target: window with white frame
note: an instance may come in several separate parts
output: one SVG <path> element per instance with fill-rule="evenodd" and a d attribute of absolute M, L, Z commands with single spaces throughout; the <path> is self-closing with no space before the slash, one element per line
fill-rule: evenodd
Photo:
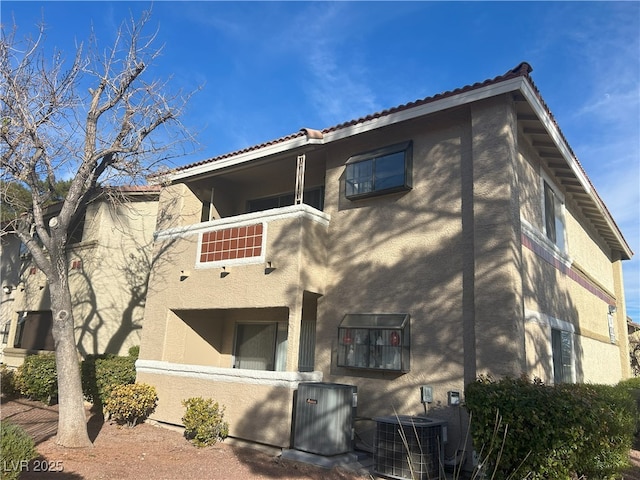
<path fill-rule="evenodd" d="M 561 194 L 546 179 L 543 180 L 544 192 L 543 206 L 544 220 L 544 229 L 546 237 L 562 252 L 566 252 L 565 238 L 564 200 Z"/>
<path fill-rule="evenodd" d="M 255 370 L 284 371 L 286 364 L 287 336 L 287 324 L 272 322 L 270 323 L 238 323 L 236 326 L 235 355 L 234 368 Z"/>
<path fill-rule="evenodd" d="M 564 383 L 572 383 L 574 378 L 573 366 L 574 362 L 572 332 L 553 328 L 551 331 L 551 339 L 553 367 L 554 384 Z"/>
<path fill-rule="evenodd" d="M 351 157 L 347 160 L 345 183 L 345 196 L 349 199 L 353 199 L 412 189 L 412 142 L 405 142 Z"/>
<path fill-rule="evenodd" d="M 608 326 L 610 342 L 613 344 L 617 343 L 616 342 L 616 338 L 615 329 L 614 317 L 612 313 L 608 313 L 607 315 L 608 321 Z"/>

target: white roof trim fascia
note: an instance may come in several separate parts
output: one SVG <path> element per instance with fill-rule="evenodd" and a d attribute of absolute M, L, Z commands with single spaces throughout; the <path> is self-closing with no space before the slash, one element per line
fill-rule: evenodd
<path fill-rule="evenodd" d="M 589 197 L 593 200 L 602 216 L 625 252 L 631 258 L 633 253 L 601 200 L 598 196 L 584 172 L 577 162 L 559 131 L 555 123 L 550 117 L 546 109 L 541 103 L 537 95 L 533 90 L 529 83 L 523 82 L 521 91 L 545 128 L 574 174 Z"/>
<path fill-rule="evenodd" d="M 324 136 L 325 143 L 327 143 L 390 125 L 474 102 L 518 90 L 524 82 L 524 77 L 518 77 L 509 80 L 468 91 L 421 105 L 403 110 L 366 121 L 355 125 L 344 127 L 335 131 L 326 133 Z"/>
<path fill-rule="evenodd" d="M 299 137 L 240 154 L 220 160 L 186 169 L 176 173 L 167 174 L 169 180 L 174 181 L 234 166 L 260 158 L 309 145 L 324 144 L 354 135 L 440 111 L 499 95 L 512 91 L 517 91 L 525 81 L 522 76 L 499 83 L 464 92 L 438 100 L 349 126 L 324 134 L 323 140 L 309 139 L 305 136 Z"/>
<path fill-rule="evenodd" d="M 195 166 L 179 172 L 166 174 L 169 181 L 174 181 L 238 165 L 249 161 L 301 147 L 311 144 L 322 143 L 316 139 L 308 141 L 305 135 L 271 145 L 266 146 L 257 150 L 248 151 L 234 156 L 213 162 Z"/>

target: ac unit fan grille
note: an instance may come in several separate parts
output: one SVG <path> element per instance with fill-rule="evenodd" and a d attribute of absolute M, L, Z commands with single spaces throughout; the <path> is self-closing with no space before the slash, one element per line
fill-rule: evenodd
<path fill-rule="evenodd" d="M 439 478 L 442 465 L 442 423 L 426 425 L 425 419 L 408 420 L 404 419 L 392 421 L 377 421 L 374 452 L 374 471 L 378 474 L 393 478 L 402 479 L 431 480 Z"/>

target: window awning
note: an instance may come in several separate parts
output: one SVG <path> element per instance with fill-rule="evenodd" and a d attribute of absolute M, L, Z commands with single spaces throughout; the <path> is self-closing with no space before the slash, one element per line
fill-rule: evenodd
<path fill-rule="evenodd" d="M 374 314 L 357 313 L 353 314 L 346 314 L 338 327 L 347 328 L 371 328 L 388 329 L 401 329 L 405 327 L 409 320 L 409 314 L 405 313 L 381 314 Z"/>

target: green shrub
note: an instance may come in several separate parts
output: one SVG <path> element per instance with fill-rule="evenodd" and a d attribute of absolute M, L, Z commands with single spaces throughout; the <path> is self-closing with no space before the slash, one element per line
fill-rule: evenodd
<path fill-rule="evenodd" d="M 137 383 L 133 384 L 118 385 L 112 388 L 106 399 L 105 408 L 114 420 L 120 424 L 127 424 L 130 428 L 145 420 L 156 408 L 158 399 L 156 389 L 152 386 L 147 384 Z"/>
<path fill-rule="evenodd" d="M 55 355 L 53 352 L 39 355 L 31 355 L 26 357 L 22 365 L 18 367 L 17 386 L 21 394 L 31 399 L 42 401 L 48 404 L 54 404 L 57 400 L 58 388 Z"/>
<path fill-rule="evenodd" d="M 6 365 L 2 364 L 0 367 L 0 393 L 5 396 L 9 398 L 16 396 L 19 392 L 18 387 L 16 383 L 17 382 L 16 371 L 7 367 Z"/>
<path fill-rule="evenodd" d="M 472 415 L 471 428 L 473 440 L 478 450 L 482 447 L 486 473 L 499 480 L 514 475 L 519 478 L 525 475 L 532 480 L 551 478 L 568 479 L 583 475 L 589 478 L 609 478 L 616 475 L 628 463 L 628 454 L 635 423 L 634 405 L 629 393 L 622 388 L 601 385 L 569 384 L 548 387 L 538 380 L 531 382 L 527 378 L 494 380 L 483 376 L 465 389 L 466 405 Z"/>
<path fill-rule="evenodd" d="M 635 401 L 636 407 L 636 415 L 635 436 L 633 444 L 634 448 L 640 449 L 640 377 L 634 377 L 622 381 L 619 383 L 619 387 L 629 392 L 629 393 Z"/>
<path fill-rule="evenodd" d="M 132 357 L 137 360 L 139 358 L 140 346 L 138 345 L 134 346 L 133 346 L 128 349 L 128 354 L 131 358 Z"/>
<path fill-rule="evenodd" d="M 188 439 L 195 445 L 200 447 L 212 445 L 228 436 L 228 424 L 224 419 L 224 407 L 220 407 L 219 404 L 211 399 L 204 399 L 201 397 L 194 397 L 182 401 L 182 405 L 187 409 L 182 419 L 185 429 L 184 435 Z"/>
<path fill-rule="evenodd" d="M 640 389 L 640 377 L 633 377 L 620 381 L 619 385 L 622 387 L 632 389 Z"/>
<path fill-rule="evenodd" d="M 136 376 L 135 365 L 135 358 L 128 356 L 102 355 L 88 355 L 82 363 L 81 367 L 83 392 L 86 399 L 94 404 L 97 408 L 104 404 L 111 389 L 116 386 L 135 383 Z"/>
<path fill-rule="evenodd" d="M 36 453 L 35 444 L 32 438 L 20 427 L 3 420 L 0 426 L 0 450 L 2 453 L 2 459 L 1 480 L 13 480 L 18 479 L 22 470 L 24 470 L 29 461 L 36 457 Z"/>
<path fill-rule="evenodd" d="M 629 454 L 635 429 L 637 413 L 635 402 L 627 390 L 618 386 L 578 384 L 563 386 L 566 390 L 567 396 L 582 397 L 580 415 L 577 419 L 585 434 L 582 438 L 581 447 L 577 453 L 578 460 L 574 469 L 579 477 L 590 478 L 613 478 L 629 464 Z"/>

